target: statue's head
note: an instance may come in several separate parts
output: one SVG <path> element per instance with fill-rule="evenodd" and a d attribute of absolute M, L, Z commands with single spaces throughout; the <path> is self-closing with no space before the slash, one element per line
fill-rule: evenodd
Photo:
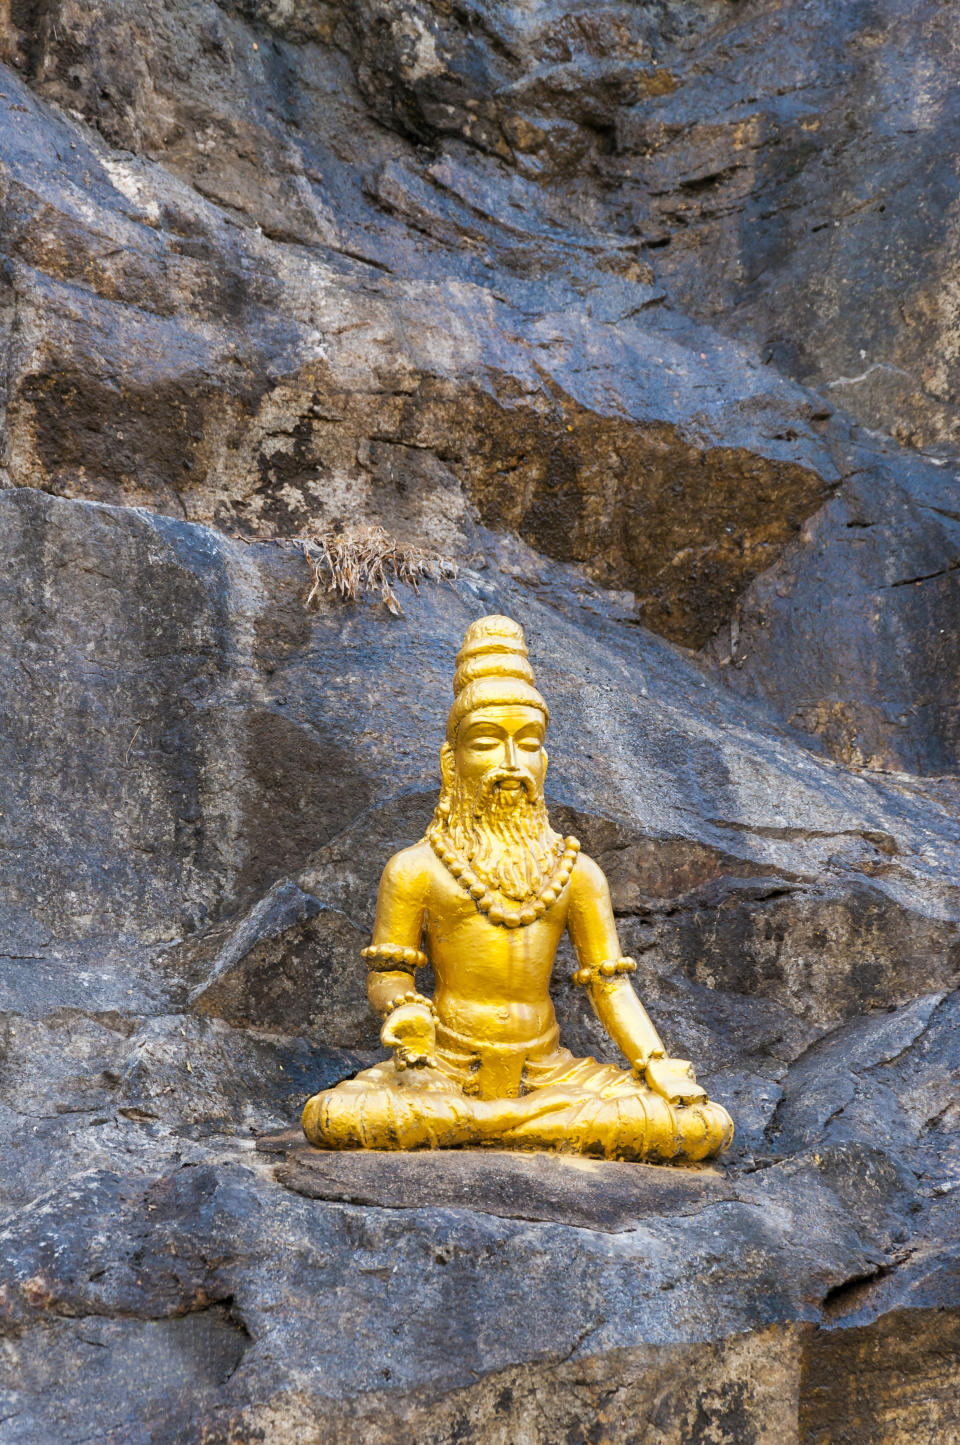
<path fill-rule="evenodd" d="M 445 829 L 476 870 L 514 898 L 526 896 L 550 867 L 557 839 L 548 822 L 543 791 L 547 760 L 544 744 L 549 715 L 547 705 L 536 688 L 521 628 L 508 617 L 488 616 L 469 626 L 457 657 L 453 701 L 441 754 L 442 792 L 432 827 Z"/>

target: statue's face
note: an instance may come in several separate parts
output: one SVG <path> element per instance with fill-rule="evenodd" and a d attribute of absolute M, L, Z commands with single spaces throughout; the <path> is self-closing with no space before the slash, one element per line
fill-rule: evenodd
<path fill-rule="evenodd" d="M 472 790 L 489 780 L 498 793 L 502 802 L 508 804 L 514 794 L 518 802 L 524 794 L 532 798 L 542 796 L 547 760 L 544 748 L 545 724 L 543 714 L 536 708 L 522 705 L 481 707 L 465 717 L 458 728 L 455 750 L 457 770 L 463 782 Z"/>

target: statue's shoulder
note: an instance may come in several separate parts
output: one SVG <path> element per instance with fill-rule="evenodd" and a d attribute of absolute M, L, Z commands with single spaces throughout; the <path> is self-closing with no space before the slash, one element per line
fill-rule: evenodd
<path fill-rule="evenodd" d="M 578 852 L 575 867 L 575 872 L 592 875 L 603 874 L 599 864 L 592 857 L 582 850 Z"/>
<path fill-rule="evenodd" d="M 389 858 L 383 870 L 382 881 L 394 885 L 415 886 L 418 882 L 426 885 L 431 877 L 437 861 L 432 849 L 426 839 L 422 839 L 416 843 L 400 850 Z"/>
<path fill-rule="evenodd" d="M 575 867 L 572 872 L 571 879 L 575 890 L 581 890 L 594 893 L 607 887 L 607 882 L 601 866 L 591 857 L 582 851 L 578 854 Z"/>

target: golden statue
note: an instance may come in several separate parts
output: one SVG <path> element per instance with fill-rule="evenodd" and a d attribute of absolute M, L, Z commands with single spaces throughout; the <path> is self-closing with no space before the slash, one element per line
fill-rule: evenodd
<path fill-rule="evenodd" d="M 507 617 L 489 616 L 470 625 L 458 656 L 452 707 L 440 756 L 443 791 L 425 838 L 390 859 L 381 878 L 372 946 L 365 949 L 370 1004 L 384 1019 L 380 1038 L 393 1057 L 308 1100 L 302 1126 L 310 1142 L 328 1148 L 410 1149 L 473 1145 L 552 1150 L 631 1160 L 703 1159 L 728 1147 L 734 1128 L 724 1108 L 709 1101 L 687 1061 L 669 1058 L 628 978 L 636 964 L 621 955 L 606 879 L 573 837 L 562 838 L 551 829 L 544 800 L 546 704 L 536 689 L 521 628 Z M 630 1072 L 561 1049 L 548 984 L 563 929 L 568 929 L 580 964 L 573 981 L 586 988 L 600 1022 L 631 1063 Z M 414 990 L 413 977 L 429 958 L 437 984 L 433 1001 Z"/>

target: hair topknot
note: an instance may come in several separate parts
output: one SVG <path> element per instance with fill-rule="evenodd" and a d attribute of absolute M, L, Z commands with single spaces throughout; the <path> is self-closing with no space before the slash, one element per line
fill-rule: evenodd
<path fill-rule="evenodd" d="M 522 631 L 518 624 L 505 616 L 491 615 L 475 622 L 468 628 L 456 660 L 457 665 L 453 683 L 454 693 L 458 694 L 472 681 L 486 676 L 517 677 L 532 685 L 534 680 Z"/>
<path fill-rule="evenodd" d="M 452 741 L 462 718 L 479 707 L 516 704 L 536 707 L 548 719 L 547 705 L 534 685 L 534 676 L 521 627 L 510 618 L 500 615 L 491 615 L 473 622 L 468 628 L 456 660 L 457 664 L 453 684 L 455 700 L 447 721 L 447 738 Z"/>

